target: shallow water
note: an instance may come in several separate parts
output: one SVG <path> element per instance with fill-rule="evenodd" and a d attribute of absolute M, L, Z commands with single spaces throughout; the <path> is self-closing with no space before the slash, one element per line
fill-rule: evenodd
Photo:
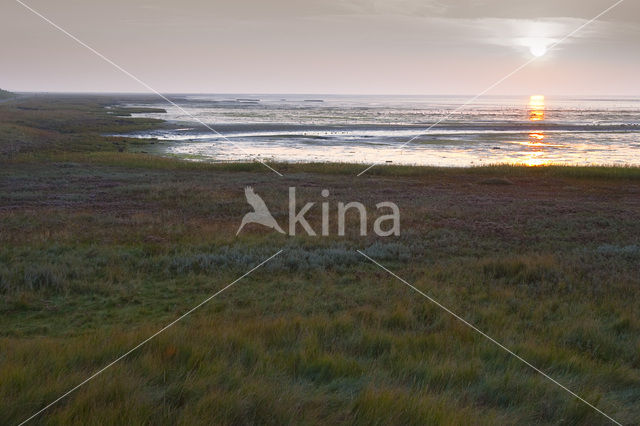
<path fill-rule="evenodd" d="M 302 162 L 322 162 L 326 161 L 461 166 L 501 163 L 539 165 L 555 163 L 566 164 L 640 165 L 640 98 L 589 98 L 487 97 L 461 108 L 469 97 L 431 97 L 307 95 L 187 95 L 171 97 L 173 101 L 223 135 L 217 135 L 175 107 L 160 100 L 156 103 L 134 106 L 152 106 L 167 109 L 167 114 L 135 114 L 180 123 L 178 129 L 138 133 L 128 136 L 156 138 L 176 142 L 167 145 L 167 153 L 219 161 L 250 160 L 254 155 L 264 160 Z"/>

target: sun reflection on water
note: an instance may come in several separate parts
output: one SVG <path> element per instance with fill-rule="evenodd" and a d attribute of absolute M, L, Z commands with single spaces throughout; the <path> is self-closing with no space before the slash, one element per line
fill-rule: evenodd
<path fill-rule="evenodd" d="M 545 137 L 544 132 L 540 131 L 529 132 L 529 138 L 533 141 L 543 141 Z"/>
<path fill-rule="evenodd" d="M 525 165 L 531 167 L 542 166 L 552 164 L 550 160 L 542 157 L 542 152 L 534 152 L 530 154 L 523 158 L 523 160 L 519 164 Z"/>
<path fill-rule="evenodd" d="M 542 95 L 531 95 L 529 103 L 529 120 L 534 122 L 536 121 L 540 121 L 544 120 L 545 116 L 545 97 Z"/>
<path fill-rule="evenodd" d="M 540 130 L 534 130 L 529 133 L 529 140 L 522 144 L 529 146 L 529 153 L 522 159 L 521 164 L 529 166 L 540 166 L 551 163 L 550 159 L 545 158 L 545 152 L 548 147 L 553 146 L 544 142 L 545 136 L 544 131 Z M 545 119 L 545 97 L 542 95 L 532 95 L 529 100 L 528 111 L 529 120 L 533 123 L 540 122 Z"/>

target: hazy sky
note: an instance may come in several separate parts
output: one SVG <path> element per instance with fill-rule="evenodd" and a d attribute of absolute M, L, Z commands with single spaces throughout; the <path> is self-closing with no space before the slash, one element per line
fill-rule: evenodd
<path fill-rule="evenodd" d="M 161 92 L 476 94 L 533 56 L 529 47 L 551 44 L 616 2 L 612 0 L 189 0 L 111 0 L 23 0 L 44 15 Z M 490 94 L 640 95 L 640 0 L 626 0 L 617 8 L 493 90 Z M 0 9 L 0 88 L 21 91 L 146 91 L 143 87 L 12 0 L 1 0 Z"/>

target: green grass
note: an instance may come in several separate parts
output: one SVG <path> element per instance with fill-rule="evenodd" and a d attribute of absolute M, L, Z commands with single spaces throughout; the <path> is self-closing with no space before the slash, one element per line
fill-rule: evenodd
<path fill-rule="evenodd" d="M 359 255 L 361 249 L 625 425 L 640 420 L 640 304 L 640 221 L 638 169 L 617 167 L 527 167 L 493 166 L 464 169 L 382 166 L 359 178 L 351 177 L 363 166 L 344 164 L 277 164 L 286 176 L 280 178 L 260 164 L 190 162 L 133 152 L 141 142 L 99 136 L 159 124 L 105 113 L 113 98 L 71 96 L 27 99 L 0 105 L 0 127 L 21 129 L 19 134 L 0 132 L 0 347 L 0 424 L 17 424 L 281 248 L 281 255 L 41 415 L 35 423 L 48 424 L 550 424 L 608 424 L 606 419 Z M 263 197 L 281 224 L 286 223 L 287 187 L 296 186 L 300 200 L 321 202 L 320 189 L 330 188 L 332 209 L 337 201 L 360 201 L 369 207 L 382 200 L 396 201 L 402 211 L 400 238 L 358 237 L 352 222 L 346 237 L 287 237 L 253 226 L 235 236 L 242 215 L 248 211 L 242 188 L 250 184 Z M 309 216 L 311 225 L 319 230 L 320 216 L 317 207 Z"/>
<path fill-rule="evenodd" d="M 370 169 L 362 178 L 373 176 L 404 177 L 447 177 L 464 175 L 486 177 L 479 183 L 490 184 L 510 184 L 507 178 L 517 177 L 526 178 L 557 178 L 611 180 L 640 180 L 640 168 L 632 166 L 556 166 L 552 165 L 531 167 L 527 166 L 499 164 L 495 165 L 474 166 L 466 168 L 422 166 L 382 165 Z M 78 162 L 152 169 L 208 171 L 269 172 L 268 168 L 258 162 L 225 162 L 221 163 L 202 161 L 186 161 L 181 159 L 137 152 L 114 152 L 109 150 L 94 152 L 59 152 L 53 153 L 32 152 L 12 157 L 11 162 L 18 163 L 41 161 L 68 162 Z M 297 174 L 304 173 L 324 175 L 342 175 L 355 176 L 365 168 L 361 164 L 343 163 L 285 163 L 269 162 L 268 164 L 283 174 Z M 137 140 L 125 140 L 130 145 L 135 145 Z"/>

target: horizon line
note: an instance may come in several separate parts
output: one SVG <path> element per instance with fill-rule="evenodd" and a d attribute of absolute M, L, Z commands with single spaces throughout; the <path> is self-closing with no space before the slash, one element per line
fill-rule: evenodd
<path fill-rule="evenodd" d="M 313 92 L 218 92 L 212 92 L 204 91 L 200 92 L 190 91 L 181 92 L 167 91 L 162 93 L 166 95 L 259 95 L 272 96 L 276 95 L 307 96 L 397 96 L 420 97 L 465 97 L 470 95 L 462 93 L 458 94 L 446 93 L 381 93 Z M 157 96 L 153 93 L 141 91 L 85 91 L 63 90 L 38 90 L 30 91 L 5 89 L 4 90 L 17 94 L 37 95 L 37 94 L 102 95 L 116 95 Z M 555 97 L 559 98 L 572 97 L 584 98 L 595 97 L 611 97 L 640 98 L 640 94 L 595 93 L 591 94 L 545 94 L 537 92 L 533 95 L 543 94 L 546 97 Z M 484 98 L 511 97 L 528 97 L 532 95 L 531 93 L 518 93 L 514 94 L 495 94 L 482 96 Z"/>

